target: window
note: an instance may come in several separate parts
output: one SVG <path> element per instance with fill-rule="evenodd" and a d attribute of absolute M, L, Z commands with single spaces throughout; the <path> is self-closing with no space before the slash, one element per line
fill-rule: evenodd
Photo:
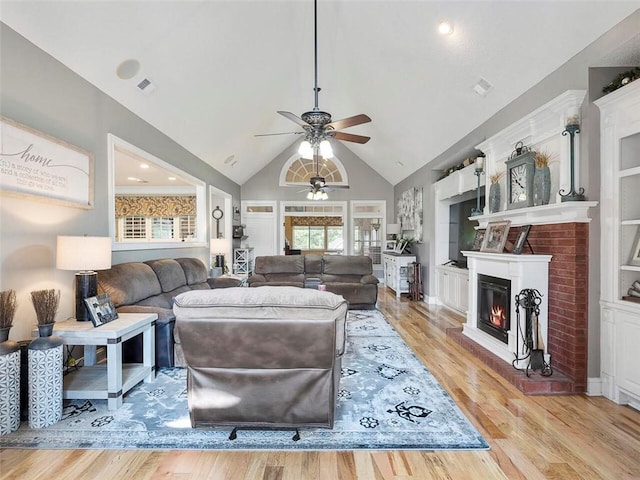
<path fill-rule="evenodd" d="M 113 250 L 135 250 L 149 248 L 169 248 L 205 246 L 207 230 L 206 187 L 204 182 L 109 133 L 108 138 L 109 166 L 109 187 L 110 233 L 113 239 Z"/>
<path fill-rule="evenodd" d="M 380 265 L 382 261 L 382 244 L 386 219 L 386 203 L 383 201 L 352 201 L 351 209 L 352 213 L 352 221 L 353 255 L 365 255 L 371 257 L 374 265 Z"/>
<path fill-rule="evenodd" d="M 318 250 L 336 252 L 342 252 L 343 246 L 342 226 L 293 226 L 292 231 L 293 243 L 292 248 L 303 250 Z"/>
<path fill-rule="evenodd" d="M 130 216 L 119 218 L 116 224 L 116 237 L 119 241 L 158 242 L 156 241 L 171 242 L 182 242 L 195 237 L 195 226 L 196 220 L 195 215 L 183 215 L 174 217 L 154 217 Z"/>

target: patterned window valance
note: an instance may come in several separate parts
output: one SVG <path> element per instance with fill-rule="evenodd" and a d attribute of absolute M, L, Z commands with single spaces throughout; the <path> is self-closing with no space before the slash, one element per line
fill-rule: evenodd
<path fill-rule="evenodd" d="M 342 217 L 336 216 L 291 216 L 291 226 L 342 226 Z"/>
<path fill-rule="evenodd" d="M 196 215 L 196 196 L 135 196 L 123 195 L 115 197 L 115 213 L 116 217 L 136 216 L 155 217 L 172 217 L 184 215 Z"/>

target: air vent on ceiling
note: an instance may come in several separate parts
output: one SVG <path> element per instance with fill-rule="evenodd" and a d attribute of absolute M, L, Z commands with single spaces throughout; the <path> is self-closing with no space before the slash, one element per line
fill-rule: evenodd
<path fill-rule="evenodd" d="M 137 82 L 137 88 L 143 93 L 147 95 L 155 91 L 156 87 L 152 80 L 147 77 L 144 78 Z"/>
<path fill-rule="evenodd" d="M 485 79 L 484 78 L 480 78 L 480 79 L 477 83 L 473 88 L 473 89 L 476 93 L 482 97 L 486 96 L 488 93 L 493 87 L 493 85 Z"/>

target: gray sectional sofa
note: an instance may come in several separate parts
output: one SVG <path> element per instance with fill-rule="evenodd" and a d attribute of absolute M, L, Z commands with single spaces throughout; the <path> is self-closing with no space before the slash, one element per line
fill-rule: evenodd
<path fill-rule="evenodd" d="M 143 262 L 131 262 L 114 265 L 109 269 L 98 271 L 98 281 L 99 293 L 108 293 L 119 313 L 155 313 L 159 315 L 156 324 L 156 366 L 160 367 L 185 366 L 179 339 L 174 336 L 175 316 L 172 309 L 174 297 L 181 293 L 193 290 L 206 290 L 214 288 L 234 287 L 240 285 L 240 281 L 232 278 L 208 278 L 208 270 L 202 261 L 196 258 L 180 258 L 151 260 Z M 130 362 L 142 362 L 142 338 L 136 337 L 124 343 L 123 350 L 124 360 Z"/>
<path fill-rule="evenodd" d="M 373 274 L 372 258 L 365 256 L 331 255 L 309 255 L 293 255 L 259 256 L 255 258 L 254 274 L 248 278 L 249 287 L 270 286 L 289 286 L 302 287 L 316 286 L 318 281 L 326 286 L 327 291 L 343 296 L 349 305 L 349 309 L 375 309 L 377 298 L 379 281 Z"/>

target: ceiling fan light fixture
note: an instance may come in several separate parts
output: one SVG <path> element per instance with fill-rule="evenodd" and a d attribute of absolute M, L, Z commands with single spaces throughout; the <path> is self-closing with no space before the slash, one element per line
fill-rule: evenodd
<path fill-rule="evenodd" d="M 320 151 L 322 156 L 327 159 L 329 158 L 333 158 L 334 154 L 333 153 L 332 147 L 329 141 L 325 139 L 321 141 L 319 147 L 320 147 Z"/>
<path fill-rule="evenodd" d="M 438 32 L 442 35 L 447 36 L 453 34 L 454 30 L 453 26 L 450 22 L 446 21 L 441 21 L 438 25 Z"/>
<path fill-rule="evenodd" d="M 302 141 L 299 147 L 298 152 L 302 157 L 302 158 L 309 159 L 313 159 L 313 149 L 309 141 L 305 140 L 303 141 Z"/>
<path fill-rule="evenodd" d="M 309 200 L 314 200 L 314 192 L 310 191 L 309 191 L 306 198 Z"/>

